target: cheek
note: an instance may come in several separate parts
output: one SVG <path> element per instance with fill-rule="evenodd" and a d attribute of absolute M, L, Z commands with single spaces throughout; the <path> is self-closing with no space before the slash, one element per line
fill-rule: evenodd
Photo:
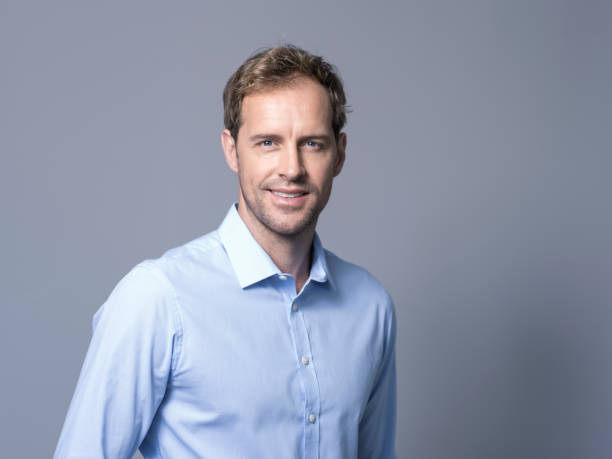
<path fill-rule="evenodd" d="M 267 156 L 258 155 L 253 153 L 247 153 L 242 155 L 238 156 L 238 167 L 242 176 L 250 182 L 256 182 L 264 179 L 274 172 L 274 168 L 275 164 L 274 159 L 271 155 Z"/>
<path fill-rule="evenodd" d="M 239 173 L 243 181 L 245 181 L 248 183 L 255 183 L 263 177 L 265 176 L 265 165 L 260 161 L 256 161 L 252 158 L 246 157 L 247 156 L 239 157 L 238 163 Z"/>
<path fill-rule="evenodd" d="M 333 179 L 333 164 L 327 162 L 323 164 L 318 164 L 316 168 L 313 168 L 313 172 L 311 180 L 316 183 L 317 187 L 323 190 L 329 188 Z"/>

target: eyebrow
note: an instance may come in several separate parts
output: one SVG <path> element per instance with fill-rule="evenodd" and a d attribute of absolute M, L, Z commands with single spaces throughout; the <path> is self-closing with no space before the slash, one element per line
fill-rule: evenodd
<path fill-rule="evenodd" d="M 327 144 L 331 143 L 331 138 L 329 135 L 325 134 L 314 134 L 312 135 L 308 135 L 298 138 L 298 143 L 300 144 L 305 142 L 309 140 L 317 140 L 322 142 L 323 143 Z"/>
<path fill-rule="evenodd" d="M 255 142 L 265 140 L 273 140 L 277 141 L 281 139 L 282 138 L 278 135 L 274 134 L 267 134 L 263 133 L 265 134 L 261 134 L 253 135 L 247 139 L 251 142 Z"/>

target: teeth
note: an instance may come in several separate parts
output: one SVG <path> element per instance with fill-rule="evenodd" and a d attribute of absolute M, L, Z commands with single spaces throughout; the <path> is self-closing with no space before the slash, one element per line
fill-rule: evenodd
<path fill-rule="evenodd" d="M 272 191 L 275 195 L 288 198 L 293 198 L 298 197 L 304 194 L 305 193 L 297 193 L 293 194 L 285 193 L 278 191 Z"/>

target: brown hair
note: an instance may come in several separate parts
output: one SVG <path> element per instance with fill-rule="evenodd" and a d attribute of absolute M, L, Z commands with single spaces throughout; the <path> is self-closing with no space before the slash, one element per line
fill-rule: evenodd
<path fill-rule="evenodd" d="M 241 123 L 240 117 L 242 101 L 249 94 L 271 88 L 287 85 L 303 76 L 311 78 L 319 83 L 327 90 L 332 109 L 332 128 L 337 138 L 346 121 L 346 114 L 348 110 L 342 82 L 335 68 L 321 57 L 314 55 L 293 45 L 284 45 L 273 48 L 265 49 L 246 60 L 229 79 L 223 92 L 224 116 L 224 127 L 229 130 L 233 138 L 236 139 Z"/>

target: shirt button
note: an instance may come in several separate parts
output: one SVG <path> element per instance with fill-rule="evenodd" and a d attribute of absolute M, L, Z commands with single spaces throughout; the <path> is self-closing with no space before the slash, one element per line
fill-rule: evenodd
<path fill-rule="evenodd" d="M 316 420 L 316 416 L 314 414 L 310 414 L 308 418 L 308 419 L 310 423 L 314 423 Z"/>
<path fill-rule="evenodd" d="M 285 275 L 280 275 L 277 277 L 281 280 L 286 280 L 287 278 L 287 276 Z"/>
<path fill-rule="evenodd" d="M 293 303 L 292 308 L 292 309 L 295 313 L 298 309 L 298 307 L 297 303 Z"/>
<path fill-rule="evenodd" d="M 306 356 L 302 356 L 301 360 L 303 365 L 308 365 L 309 361 L 309 360 Z"/>

